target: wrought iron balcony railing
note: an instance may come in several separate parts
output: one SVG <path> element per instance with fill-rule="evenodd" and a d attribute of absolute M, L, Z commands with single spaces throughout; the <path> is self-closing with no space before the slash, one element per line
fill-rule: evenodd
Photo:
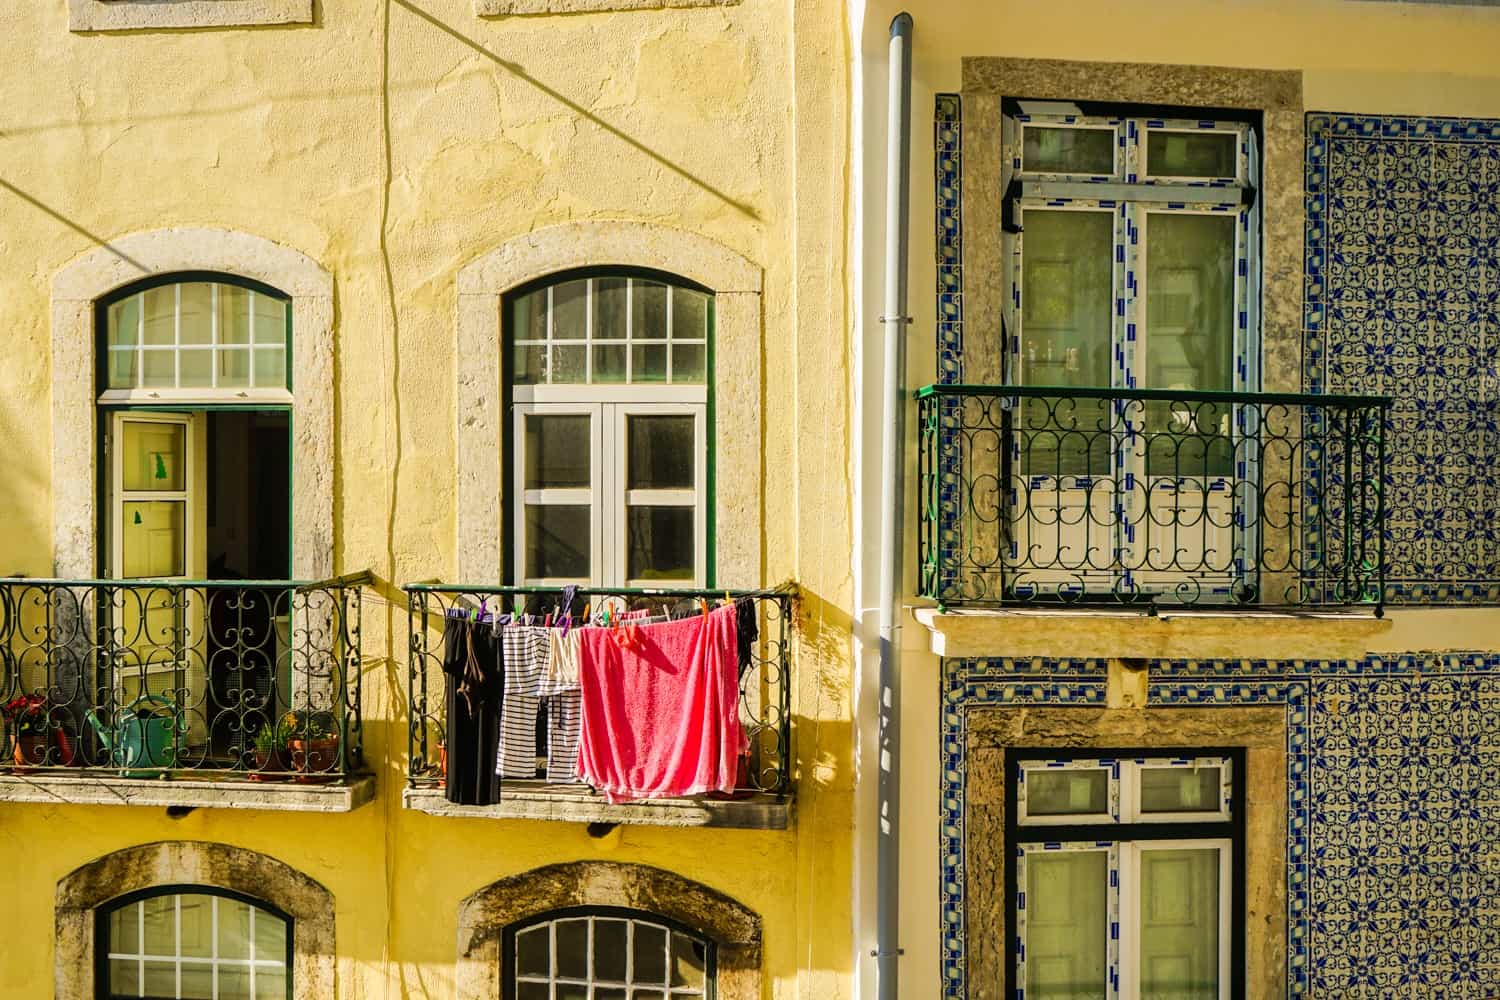
<path fill-rule="evenodd" d="M 604 601 L 615 602 L 616 610 L 666 609 L 674 615 L 696 612 L 702 602 L 725 597 L 755 602 L 759 635 L 739 679 L 740 721 L 751 746 L 738 783 L 740 791 L 787 795 L 791 786 L 790 656 L 793 624 L 794 592 L 791 588 L 761 591 L 718 591 L 679 589 L 579 588 L 570 608 L 575 620 Z M 409 622 L 409 785 L 414 788 L 439 786 L 444 780 L 443 756 L 447 727 L 443 664 L 443 632 L 450 613 L 460 615 L 477 611 L 532 614 L 540 618 L 562 611 L 560 590 L 555 587 L 484 587 L 412 583 L 401 588 L 406 592 Z M 535 778 L 541 781 L 546 765 L 547 725 L 537 725 Z"/>
<path fill-rule="evenodd" d="M 82 777 L 243 779 L 319 783 L 343 781 L 362 764 L 359 655 L 362 574 L 314 584 L 283 581 L 71 580 L 0 578 L 0 771 Z"/>
<path fill-rule="evenodd" d="M 1146 606 L 1372 606 L 1379 613 L 1384 586 L 1384 423 L 1389 401 L 1383 397 L 1004 386 L 928 386 L 917 393 L 920 416 L 919 542 L 920 593 L 945 605 L 1136 604 Z"/>

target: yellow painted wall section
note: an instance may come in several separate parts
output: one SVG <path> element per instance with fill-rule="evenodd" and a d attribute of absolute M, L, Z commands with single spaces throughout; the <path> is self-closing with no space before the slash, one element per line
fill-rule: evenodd
<path fill-rule="evenodd" d="M 1310 111 L 1500 118 L 1500 9 L 1358 0 L 1158 0 L 1129 4 L 1098 0 L 871 0 L 857 6 L 864 19 L 852 28 L 864 74 L 858 93 L 865 141 L 856 154 L 862 179 L 859 208 L 863 221 L 855 268 L 864 275 L 857 308 L 866 326 L 881 314 L 881 266 L 884 236 L 886 63 L 890 21 L 904 9 L 914 17 L 912 106 L 910 308 L 914 321 L 906 384 L 916 387 L 936 380 L 932 116 L 934 94 L 961 90 L 961 60 L 965 55 L 1298 69 L 1304 73 L 1304 105 Z M 941 979 L 939 810 L 941 761 L 937 727 L 941 720 L 937 659 L 924 652 L 927 636 L 908 623 L 905 645 L 910 651 L 903 668 L 901 989 L 904 996 L 935 996 Z M 1394 628 L 1379 643 L 1384 650 L 1497 649 L 1500 613 L 1483 609 L 1434 610 L 1391 609 Z M 858 829 L 860 986 L 873 989 L 873 960 L 864 957 L 874 946 L 874 798 L 861 798 Z M 862 696 L 859 708 L 861 755 L 874 757 L 873 693 Z M 867 395 L 861 428 L 867 440 L 879 440 L 879 409 Z M 861 373 L 867 384 L 879 385 L 878 357 L 865 359 Z M 874 692 L 875 663 L 863 658 L 861 691 Z M 915 441 L 908 452 L 908 483 L 914 483 Z M 868 496 L 863 517 L 873 524 L 875 497 Z M 908 560 L 908 593 L 914 591 L 915 567 Z"/>
<path fill-rule="evenodd" d="M 200 810 L 175 821 L 159 809 L 27 805 L 0 807 L 0 845 L 8 870 L 0 913 L 0 997 L 50 998 L 55 882 L 82 862 L 131 845 L 166 839 L 218 840 L 270 854 L 326 885 L 337 899 L 339 1000 L 452 996 L 458 901 L 493 880 L 543 864 L 594 858 L 659 865 L 728 893 L 763 917 L 766 997 L 842 998 L 851 994 L 852 764 L 848 281 L 846 263 L 848 68 L 845 11 L 836 0 L 752 1 L 725 7 L 479 19 L 467 0 L 319 0 L 315 26 L 72 35 L 61 1 L 0 7 L 0 96 L 0 436 L 7 442 L 0 486 L 0 574 L 50 574 L 49 291 L 52 276 L 70 260 L 119 235 L 180 225 L 238 229 L 294 247 L 335 276 L 335 560 L 339 572 L 372 567 L 385 582 L 450 577 L 455 563 L 455 276 L 461 267 L 502 242 L 541 226 L 576 219 L 638 219 L 695 231 L 724 243 L 764 267 L 764 581 L 797 580 L 805 590 L 794 693 L 797 817 L 791 832 L 631 828 L 600 842 L 579 825 L 439 819 L 400 808 L 406 737 L 402 698 L 405 614 L 367 591 L 364 620 L 366 751 L 379 777 L 378 801 L 346 816 Z"/>

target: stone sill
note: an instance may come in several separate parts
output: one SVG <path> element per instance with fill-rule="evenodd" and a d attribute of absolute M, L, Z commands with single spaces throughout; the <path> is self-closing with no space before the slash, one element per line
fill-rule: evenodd
<path fill-rule="evenodd" d="M 68 0 L 69 27 L 72 32 L 98 32 L 247 27 L 270 25 L 311 24 L 314 20 L 314 0 Z"/>
<path fill-rule="evenodd" d="M 405 788 L 403 806 L 435 816 L 499 819 L 541 820 L 567 822 L 649 825 L 669 827 L 706 827 L 785 831 L 790 825 L 794 799 L 761 792 L 744 800 L 728 801 L 699 798 L 673 798 L 613 805 L 587 787 L 550 785 L 543 782 L 503 781 L 500 803 L 488 806 L 467 806 L 448 803 L 444 788 L 429 786 Z"/>
<path fill-rule="evenodd" d="M 246 780 L 200 780 L 192 778 L 160 779 L 127 778 L 102 774 L 70 776 L 38 773 L 30 774 L 0 774 L 0 803 L 29 803 L 193 808 L 216 808 L 327 813 L 348 813 L 374 799 L 375 779 L 373 774 L 356 775 L 343 784 L 300 784 L 293 782 L 254 782 Z"/>
<path fill-rule="evenodd" d="M 1006 658 L 1033 657 L 1183 659 L 1360 659 L 1373 649 L 1376 638 L 1392 629 L 1391 621 L 1366 612 L 1283 612 L 1240 609 L 1147 612 L 1107 609 L 1060 609 L 948 610 L 920 606 L 912 611 L 917 621 L 931 632 L 931 651 L 940 658 Z"/>
<path fill-rule="evenodd" d="M 483 17 L 514 15 L 570 14 L 724 6 L 738 5 L 742 0 L 474 0 L 476 14 Z"/>

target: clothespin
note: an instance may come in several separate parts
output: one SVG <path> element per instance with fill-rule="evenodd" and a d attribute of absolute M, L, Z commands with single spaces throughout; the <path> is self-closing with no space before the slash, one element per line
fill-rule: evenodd
<path fill-rule="evenodd" d="M 698 599 L 702 614 L 706 617 L 709 613 L 708 603 L 706 599 L 701 597 Z"/>
<path fill-rule="evenodd" d="M 723 606 L 730 606 L 733 602 L 730 595 L 730 592 L 727 588 L 724 593 Z"/>

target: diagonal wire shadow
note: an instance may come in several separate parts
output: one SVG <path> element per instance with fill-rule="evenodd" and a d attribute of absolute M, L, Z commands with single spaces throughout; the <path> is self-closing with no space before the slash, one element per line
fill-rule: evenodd
<path fill-rule="evenodd" d="M 517 63 L 504 59 L 408 0 L 394 0 L 395 3 L 531 86 L 579 116 L 592 122 L 600 128 L 684 179 L 716 197 L 752 219 L 760 220 L 755 209 L 731 196 L 598 116 L 527 72 Z"/>
<path fill-rule="evenodd" d="M 120 259 L 140 270 L 143 274 L 148 273 L 148 268 L 140 262 L 128 256 L 111 245 L 108 240 L 85 228 L 33 196 L 0 178 L 0 189 L 4 189 L 75 232 L 80 234 L 102 247 L 108 249 Z"/>

